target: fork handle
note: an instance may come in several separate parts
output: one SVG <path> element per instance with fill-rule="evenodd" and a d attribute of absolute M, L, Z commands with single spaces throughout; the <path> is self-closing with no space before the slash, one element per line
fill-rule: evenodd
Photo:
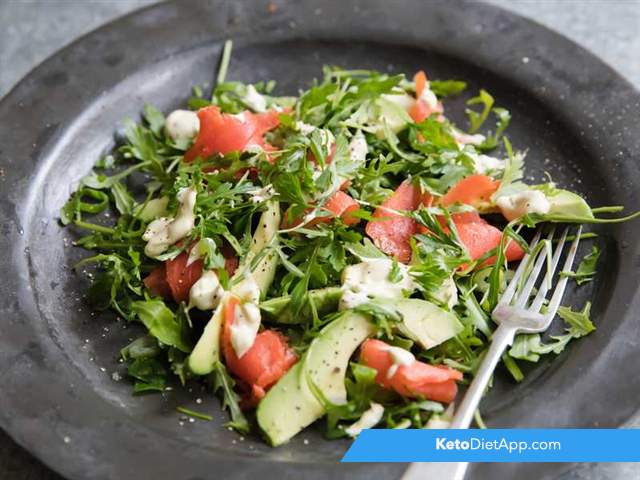
<path fill-rule="evenodd" d="M 492 375 L 506 348 L 513 343 L 516 330 L 517 329 L 507 323 L 501 323 L 493 334 L 490 347 L 483 359 L 477 372 L 461 403 L 456 411 L 449 428 L 456 429 L 466 429 L 470 426 L 472 419 Z"/>
<path fill-rule="evenodd" d="M 505 350 L 513 341 L 517 329 L 505 323 L 501 323 L 493 334 L 491 344 L 473 380 L 453 418 L 449 428 L 454 429 L 468 429 L 472 419 L 496 366 Z M 468 466 L 468 462 L 461 462 L 439 463 L 412 463 L 403 476 L 401 480 L 418 480 L 434 478 L 441 480 L 463 480 Z"/>

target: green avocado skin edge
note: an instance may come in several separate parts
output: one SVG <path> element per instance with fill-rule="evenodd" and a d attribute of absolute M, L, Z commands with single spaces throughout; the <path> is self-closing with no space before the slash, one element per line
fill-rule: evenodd
<path fill-rule="evenodd" d="M 324 328 L 311 344 L 304 357 L 287 372 L 269 391 L 258 406 L 257 413 L 258 424 L 271 445 L 276 446 L 284 444 L 303 429 L 324 415 L 325 410 L 322 404 L 311 391 L 308 382 L 313 382 L 329 401 L 337 404 L 346 402 L 346 394 L 344 380 L 350 358 L 361 343 L 374 333 L 375 328 L 366 316 L 352 312 L 348 312 Z"/>

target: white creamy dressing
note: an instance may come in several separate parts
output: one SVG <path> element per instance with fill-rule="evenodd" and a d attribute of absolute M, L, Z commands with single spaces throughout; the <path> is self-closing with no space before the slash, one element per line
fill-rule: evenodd
<path fill-rule="evenodd" d="M 349 436 L 354 437 L 358 436 L 362 431 L 362 430 L 371 428 L 378 424 L 382 418 L 384 413 L 384 407 L 378 403 L 372 402 L 370 404 L 370 408 L 363 413 L 359 420 L 358 420 L 345 429 L 345 431 Z"/>
<path fill-rule="evenodd" d="M 343 273 L 342 286 L 343 293 L 340 303 L 340 310 L 354 308 L 374 298 L 379 299 L 390 299 L 403 298 L 406 292 L 411 292 L 416 288 L 405 265 L 396 262 L 400 275 L 400 280 L 396 282 L 389 281 L 389 276 L 394 266 L 394 260 L 383 258 L 376 258 L 346 267 Z"/>
<path fill-rule="evenodd" d="M 389 346 L 387 351 L 391 357 L 393 362 L 391 366 L 387 372 L 387 379 L 391 379 L 395 374 L 401 365 L 408 366 L 414 363 L 415 359 L 414 355 L 410 352 L 406 350 L 399 347 Z"/>
<path fill-rule="evenodd" d="M 315 126 L 305 123 L 301 121 L 297 121 L 295 124 L 295 129 L 299 132 L 305 135 L 310 135 L 316 128 Z"/>
<path fill-rule="evenodd" d="M 438 101 L 437 97 L 433 91 L 429 88 L 429 81 L 421 94 L 420 99 L 426 102 L 429 107 L 434 111 L 438 106 Z"/>
<path fill-rule="evenodd" d="M 451 421 L 440 415 L 434 414 L 428 421 L 424 428 L 429 429 L 447 429 L 450 427 Z"/>
<path fill-rule="evenodd" d="M 470 152 L 466 152 L 466 155 L 473 159 L 475 172 L 479 174 L 487 174 L 487 172 L 505 170 L 506 161 L 491 156 Z"/>
<path fill-rule="evenodd" d="M 165 120 L 165 132 L 173 141 L 188 140 L 193 138 L 198 134 L 200 126 L 199 118 L 195 112 L 187 110 L 179 110 L 172 111 Z"/>
<path fill-rule="evenodd" d="M 498 197 L 495 202 L 500 209 L 505 218 L 510 221 L 530 213 L 545 214 L 550 211 L 551 205 L 544 193 L 538 190 L 527 190 L 509 195 L 503 195 Z"/>
<path fill-rule="evenodd" d="M 241 282 L 233 287 L 233 294 L 240 298 L 242 303 L 236 306 L 234 321 L 230 328 L 230 339 L 233 348 L 239 358 L 243 356 L 251 347 L 255 341 L 261 321 L 261 313 L 257 304 L 260 299 L 260 290 L 252 274 L 246 274 Z"/>
<path fill-rule="evenodd" d="M 247 93 L 243 99 L 246 105 L 254 111 L 260 113 L 266 112 L 267 106 L 267 102 L 265 97 L 258 92 L 253 85 L 247 85 Z"/>
<path fill-rule="evenodd" d="M 352 162 L 359 163 L 363 163 L 365 160 L 368 152 L 368 148 L 366 140 L 364 136 L 361 132 L 358 132 L 351 140 L 348 146 L 349 157 Z"/>
<path fill-rule="evenodd" d="M 274 188 L 271 184 L 266 185 L 266 186 L 247 192 L 250 196 L 251 202 L 256 204 L 265 202 L 269 200 L 274 196 L 276 192 Z"/>
<path fill-rule="evenodd" d="M 259 303 L 260 297 L 260 289 L 252 274 L 248 273 L 244 276 L 242 281 L 235 285 L 232 290 L 235 295 L 245 302 Z"/>
<path fill-rule="evenodd" d="M 455 403 L 451 402 L 445 411 L 439 414 L 435 413 L 431 416 L 424 428 L 429 429 L 449 429 L 454 414 L 455 408 Z"/>
<path fill-rule="evenodd" d="M 460 148 L 467 144 L 475 145 L 479 145 L 483 143 L 486 139 L 485 135 L 479 134 L 472 134 L 474 135 L 467 134 L 455 128 L 452 128 L 452 136 Z"/>
<path fill-rule="evenodd" d="M 238 304 L 234 311 L 235 316 L 234 320 L 230 327 L 230 338 L 232 346 L 238 358 L 241 358 L 252 346 L 256 338 L 261 321 L 261 316 L 259 308 L 255 303 L 249 302 Z"/>
<path fill-rule="evenodd" d="M 173 244 L 189 235 L 195 226 L 195 217 L 194 210 L 197 194 L 194 188 L 183 188 L 178 192 L 177 197 L 179 204 L 178 212 L 175 218 L 167 217 L 162 217 L 152 221 L 148 226 L 142 237 L 148 243 L 145 247 L 145 254 L 150 257 L 154 257 L 163 253 Z"/>
<path fill-rule="evenodd" d="M 189 305 L 197 308 L 201 310 L 211 310 L 217 307 L 221 300 L 224 294 L 224 290 L 221 285 L 217 275 L 214 271 L 210 270 L 204 272 L 202 275 L 191 288 L 189 292 Z"/>

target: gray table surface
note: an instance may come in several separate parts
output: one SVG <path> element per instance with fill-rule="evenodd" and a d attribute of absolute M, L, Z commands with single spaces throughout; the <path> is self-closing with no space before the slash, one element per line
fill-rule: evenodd
<path fill-rule="evenodd" d="M 119 16 L 155 2 L 154 0 L 0 0 L 0 97 L 4 96 L 16 82 L 43 60 L 81 35 Z M 640 0 L 487 0 L 492 3 L 530 18 L 563 34 L 601 57 L 640 89 Z M 12 441 L 5 433 L 0 430 L 0 479 L 15 480 L 62 480 Z M 566 477 L 592 480 L 599 479 L 640 479 L 640 467 L 633 464 L 583 464 Z M 640 427 L 640 419 L 633 419 L 628 426 Z"/>

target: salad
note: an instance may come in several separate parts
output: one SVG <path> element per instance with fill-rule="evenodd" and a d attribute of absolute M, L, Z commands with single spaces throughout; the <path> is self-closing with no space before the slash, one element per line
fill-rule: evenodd
<path fill-rule="evenodd" d="M 620 211 L 621 207 L 591 208 L 583 198 L 550 182 L 533 185 L 522 183 L 525 152 L 514 149 L 505 134 L 511 115 L 484 90 L 467 101 L 468 125 L 456 126 L 446 116 L 445 100 L 465 90 L 465 82 L 430 80 L 422 70 L 409 79 L 405 75 L 324 67 L 322 79 L 297 96 L 274 96 L 274 81 L 247 84 L 225 80 L 232 45 L 227 42 L 211 97 L 196 87 L 187 107 L 166 115 L 146 104 L 141 122 L 126 121 L 122 142 L 85 177 L 61 211 L 61 222 L 83 233 L 75 243 L 95 253 L 77 266 L 96 268 L 87 297 L 96 309 L 113 309 L 123 320 L 140 324 L 144 333 L 120 351 L 136 394 L 163 392 L 173 376 L 183 384 L 195 378 L 209 385 L 231 417 L 228 426 L 240 432 L 259 431 L 273 447 L 285 443 L 309 425 L 325 417 L 327 438 L 354 437 L 366 427 L 423 428 L 446 426 L 459 388 L 470 381 L 495 328 L 489 317 L 515 265 L 529 249 L 526 237 L 542 222 L 608 223 L 630 219 L 597 216 Z M 521 362 L 537 362 L 541 355 L 561 352 L 569 342 L 593 332 L 589 303 L 575 310 L 564 306 L 557 313 L 566 327 L 560 336 L 519 335 L 502 361 L 516 382 L 522 380 Z M 573 272 L 564 272 L 580 285 L 594 278 L 599 252 L 595 245 Z M 210 419 L 208 413 L 180 410 L 199 419 Z M 545 239 L 535 248 L 548 248 Z M 98 215 L 110 209 L 116 215 Z"/>

